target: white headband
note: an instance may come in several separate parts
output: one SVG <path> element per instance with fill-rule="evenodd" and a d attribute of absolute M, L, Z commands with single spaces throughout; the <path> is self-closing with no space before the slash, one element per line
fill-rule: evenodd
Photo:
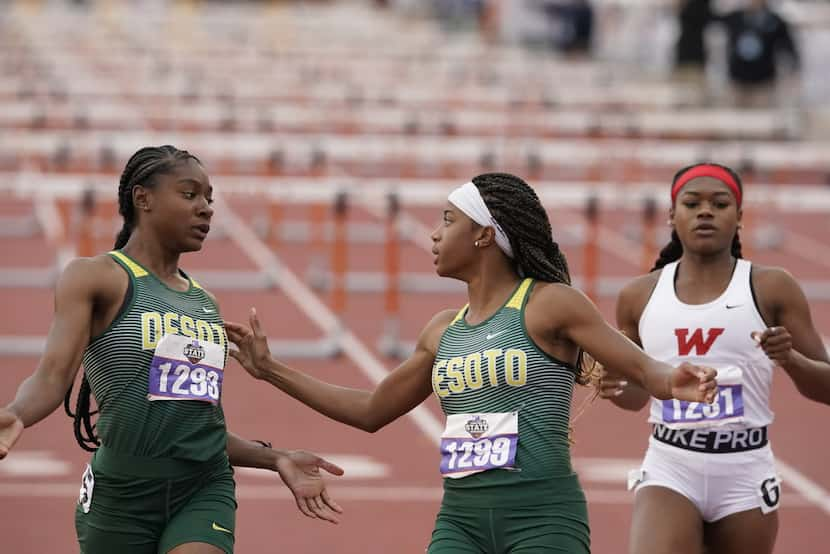
<path fill-rule="evenodd" d="M 472 182 L 468 182 L 452 191 L 448 196 L 448 200 L 474 221 L 480 225 L 486 227 L 493 227 L 495 232 L 495 239 L 496 243 L 499 247 L 509 258 L 513 259 L 513 252 L 508 237 L 500 226 L 493 217 L 482 198 L 477 187 Z"/>

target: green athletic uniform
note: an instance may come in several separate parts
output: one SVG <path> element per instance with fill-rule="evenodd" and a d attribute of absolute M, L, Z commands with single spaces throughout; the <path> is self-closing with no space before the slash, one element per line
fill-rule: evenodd
<path fill-rule="evenodd" d="M 207 293 L 192 278 L 187 292 L 174 291 L 121 251 L 109 253 L 129 274 L 130 284 L 124 305 L 109 328 L 90 342 L 82 361 L 100 412 L 96 428 L 101 444 L 84 476 L 84 485 L 76 512 L 76 527 L 82 553 L 154 554 L 166 552 L 185 542 L 203 542 L 215 545 L 229 553 L 233 551 L 236 503 L 234 482 L 226 451 L 227 432 L 215 379 L 223 368 L 213 368 L 213 381 L 207 382 L 204 368 L 198 379 L 193 365 L 182 370 L 170 363 L 161 385 L 150 367 L 159 365 L 157 346 L 164 335 L 182 335 L 174 340 L 192 341 L 196 350 L 188 355 L 198 365 L 200 344 L 226 357 L 227 341 L 218 307 Z M 186 395 L 207 394 L 209 384 L 213 402 L 190 399 L 149 401 L 149 393 L 172 390 Z"/>
<path fill-rule="evenodd" d="M 564 552 L 578 554 L 589 552 L 590 544 L 586 500 L 571 466 L 568 435 L 570 406 L 575 378 L 574 367 L 551 357 L 539 348 L 528 335 L 524 320 L 525 305 L 535 282 L 525 278 L 501 309 L 482 323 L 472 326 L 465 322 L 466 307 L 461 310 L 442 336 L 433 369 L 433 388 L 446 415 L 518 413 L 518 445 L 515 449 L 515 463 L 508 469 L 489 469 L 459 478 L 445 478 L 444 496 L 428 553 L 461 553 Z M 445 454 L 441 469 L 458 461 L 455 455 L 449 463 Z M 471 418 L 466 429 L 474 422 L 479 418 Z"/>

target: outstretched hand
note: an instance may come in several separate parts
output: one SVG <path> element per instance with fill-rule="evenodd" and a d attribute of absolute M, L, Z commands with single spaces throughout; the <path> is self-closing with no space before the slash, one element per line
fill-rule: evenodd
<path fill-rule="evenodd" d="M 626 378 L 617 374 L 609 373 L 604 367 L 600 369 L 598 386 L 599 388 L 599 397 L 605 399 L 611 399 L 620 396 L 624 391 L 629 382 Z"/>
<path fill-rule="evenodd" d="M 671 391 L 674 398 L 681 400 L 710 403 L 714 401 L 717 392 L 716 369 L 684 362 L 675 368 L 671 375 Z"/>
<path fill-rule="evenodd" d="M 6 409 L 0 409 L 0 460 L 6 457 L 20 436 L 24 427 L 23 422 L 13 413 Z"/>
<path fill-rule="evenodd" d="M 271 355 L 268 345 L 268 341 L 257 315 L 255 308 L 251 308 L 249 319 L 249 326 L 228 321 L 224 324 L 229 341 L 235 345 L 238 350 L 229 350 L 229 355 L 238 361 L 247 372 L 256 379 L 261 379 L 265 373 L 265 368 Z"/>
<path fill-rule="evenodd" d="M 768 327 L 762 331 L 755 331 L 750 335 L 759 347 L 763 349 L 768 358 L 780 366 L 785 366 L 789 361 L 792 350 L 792 336 L 786 327 L 780 326 Z"/>
<path fill-rule="evenodd" d="M 307 517 L 324 520 L 333 523 L 339 523 L 339 516 L 344 510 L 330 497 L 326 489 L 326 485 L 321 474 L 321 469 L 338 476 L 343 475 L 344 470 L 338 466 L 312 453 L 300 450 L 294 450 L 281 457 L 277 462 L 277 469 L 283 481 L 293 493 L 298 509 Z"/>

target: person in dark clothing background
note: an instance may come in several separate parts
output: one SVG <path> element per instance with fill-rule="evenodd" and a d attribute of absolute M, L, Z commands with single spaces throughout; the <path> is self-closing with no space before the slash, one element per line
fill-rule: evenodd
<path fill-rule="evenodd" d="M 711 0 L 684 0 L 679 9 L 678 16 L 680 31 L 675 47 L 675 65 L 677 69 L 688 68 L 703 71 L 707 60 L 707 55 L 704 40 L 704 32 L 706 25 L 712 21 Z"/>
<path fill-rule="evenodd" d="M 713 21 L 713 16 L 711 8 L 711 0 L 682 0 L 677 15 L 679 27 L 679 33 L 675 44 L 674 61 L 674 77 L 688 89 L 696 90 L 700 95 L 700 99 L 705 102 L 707 97 L 706 74 L 707 51 L 704 39 L 704 33 L 707 25 Z"/>
<path fill-rule="evenodd" d="M 781 16 L 771 9 L 766 0 L 751 0 L 747 8 L 728 13 L 718 19 L 725 27 L 728 37 L 728 69 L 730 79 L 735 86 L 736 98 L 740 104 L 748 105 L 769 104 L 779 75 L 778 64 L 781 57 L 787 57 L 792 70 L 797 70 L 799 66 L 799 54 L 788 24 Z"/>
<path fill-rule="evenodd" d="M 559 0 L 554 2 L 544 2 L 543 9 L 554 27 L 552 39 L 553 46 L 558 50 L 564 53 L 590 53 L 594 16 L 591 4 L 586 0 Z"/>

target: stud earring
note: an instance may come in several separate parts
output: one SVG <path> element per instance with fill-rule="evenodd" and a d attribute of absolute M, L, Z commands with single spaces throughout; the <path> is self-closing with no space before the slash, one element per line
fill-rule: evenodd
<path fill-rule="evenodd" d="M 474 243 L 475 248 L 476 247 L 479 247 L 479 242 L 477 239 Z"/>

